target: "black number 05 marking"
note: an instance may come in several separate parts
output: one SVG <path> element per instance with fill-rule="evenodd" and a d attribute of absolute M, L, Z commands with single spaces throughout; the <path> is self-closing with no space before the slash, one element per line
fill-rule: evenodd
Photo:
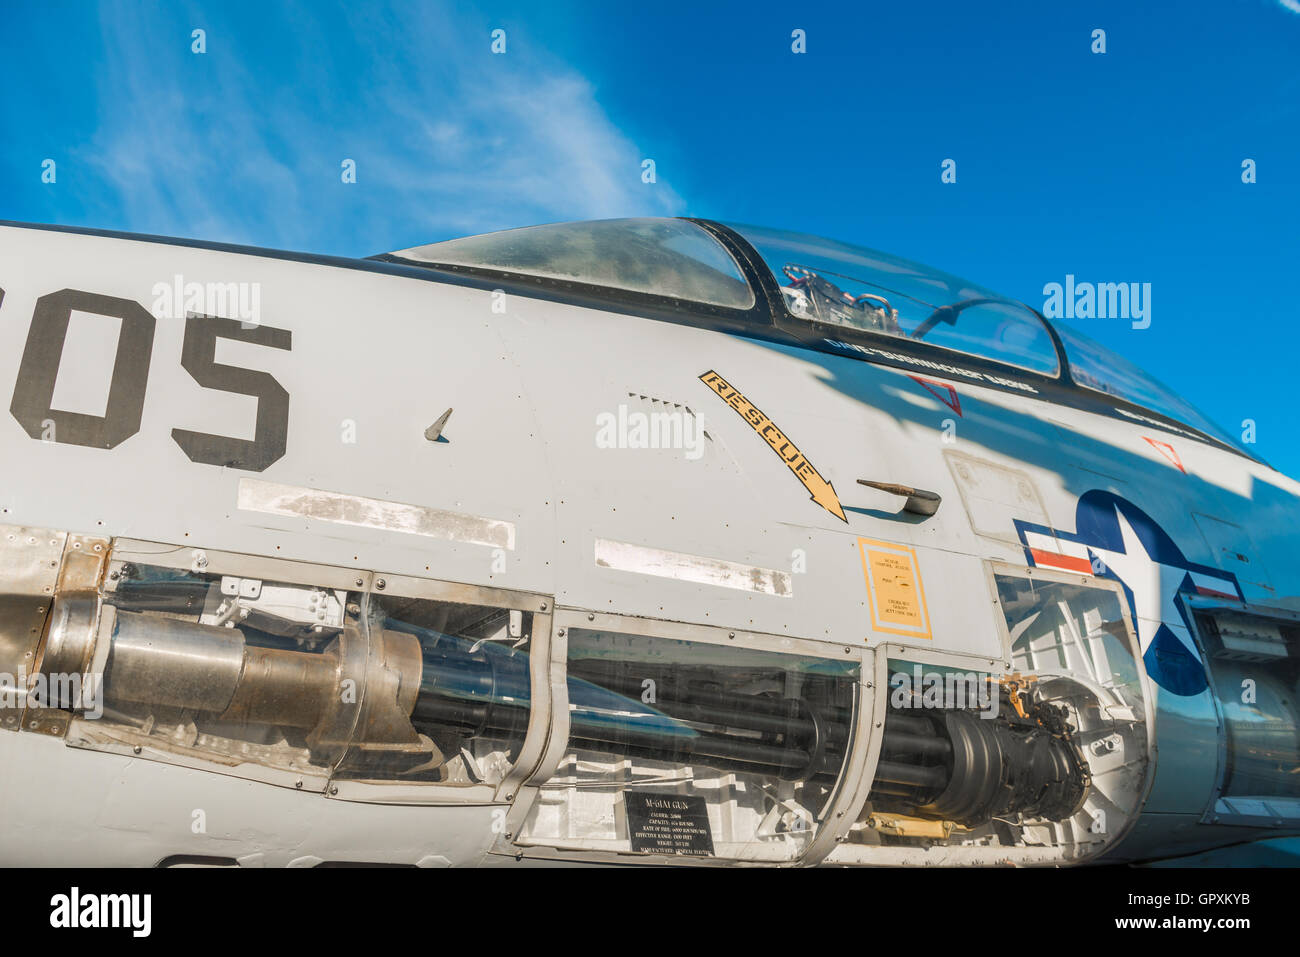
<path fill-rule="evenodd" d="M 141 425 L 155 330 L 155 317 L 138 302 L 78 290 L 66 289 L 39 298 L 35 307 L 9 411 L 31 437 L 60 443 L 111 449 L 137 433 Z M 175 428 L 170 434 L 192 462 L 260 472 L 286 454 L 290 396 L 275 378 L 264 372 L 215 363 L 216 339 L 224 338 L 291 350 L 290 330 L 245 325 L 233 319 L 205 317 L 187 317 L 180 364 L 204 388 L 257 397 L 258 401 L 254 439 L 246 440 Z M 121 319 L 121 326 L 104 416 L 97 416 L 54 409 L 52 401 L 71 315 L 73 310 Z M 0 288 L 0 305 L 5 294 Z"/>
<path fill-rule="evenodd" d="M 227 318 L 187 317 L 181 364 L 202 387 L 253 396 L 258 399 L 254 439 L 244 440 L 174 428 L 170 434 L 191 460 L 198 463 L 227 466 L 250 471 L 262 471 L 283 456 L 286 450 L 289 403 L 289 393 L 268 373 L 215 363 L 216 339 L 227 338 L 287 350 L 291 349 L 291 331 L 264 326 L 248 326 Z"/>

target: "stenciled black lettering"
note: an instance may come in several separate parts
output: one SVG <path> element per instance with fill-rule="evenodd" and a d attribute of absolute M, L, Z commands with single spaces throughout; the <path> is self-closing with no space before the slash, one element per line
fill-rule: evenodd
<path fill-rule="evenodd" d="M 9 411 L 32 438 L 110 450 L 140 431 L 155 328 L 155 318 L 139 302 L 71 289 L 65 289 L 42 297 L 36 303 Z M 52 402 L 72 311 L 121 319 L 108 398 L 103 416 L 53 409 Z"/>
<path fill-rule="evenodd" d="M 286 350 L 291 350 L 291 331 L 266 326 L 242 324 L 235 319 L 201 316 L 187 316 L 181 364 L 201 386 L 221 391 L 252 396 L 258 399 L 254 439 L 248 440 L 181 429 L 172 429 L 172 437 L 193 462 L 260 472 L 283 456 L 287 447 L 289 394 L 270 373 L 215 363 L 216 339 L 225 338 Z"/>

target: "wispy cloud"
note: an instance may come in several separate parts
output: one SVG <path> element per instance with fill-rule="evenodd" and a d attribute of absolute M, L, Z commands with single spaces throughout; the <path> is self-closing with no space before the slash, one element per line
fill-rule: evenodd
<path fill-rule="evenodd" d="M 285 10 L 268 3 L 216 22 L 211 10 L 172 8 L 166 16 L 132 3 L 106 7 L 102 15 L 105 61 L 98 72 L 99 128 L 84 151 L 104 181 L 99 201 L 103 215 L 132 229 L 351 254 L 366 254 L 489 229 L 566 219 L 677 214 L 685 204 L 667 182 L 641 182 L 642 151 L 603 109 L 589 80 L 507 30 L 507 53 L 491 54 L 488 25 L 459 9 L 366 8 L 312 24 L 310 6 Z M 207 29 L 207 54 L 195 55 L 189 49 L 191 28 Z M 340 164 L 345 157 L 357 161 L 357 184 L 340 183 Z"/>

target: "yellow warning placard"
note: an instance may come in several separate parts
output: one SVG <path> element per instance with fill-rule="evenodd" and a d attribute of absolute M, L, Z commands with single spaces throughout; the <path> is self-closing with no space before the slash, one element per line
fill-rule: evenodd
<path fill-rule="evenodd" d="M 741 416 L 781 459 L 798 480 L 803 484 L 813 501 L 844 522 L 848 522 L 832 483 L 824 478 L 788 436 L 766 415 L 730 384 L 711 369 L 698 377 Z"/>
<path fill-rule="evenodd" d="M 907 546 L 861 538 L 858 542 L 869 599 L 873 630 L 928 639 L 933 638 L 916 553 Z"/>

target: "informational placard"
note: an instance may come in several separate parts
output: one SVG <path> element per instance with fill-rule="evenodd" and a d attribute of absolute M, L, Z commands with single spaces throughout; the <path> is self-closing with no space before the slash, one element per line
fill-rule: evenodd
<path fill-rule="evenodd" d="M 932 634 L 915 552 L 910 547 L 862 538 L 858 540 L 870 603 L 873 630 L 928 639 Z"/>
<path fill-rule="evenodd" d="M 705 797 L 646 791 L 625 791 L 623 795 L 628 834 L 632 851 L 670 855 L 713 856 L 714 850 Z"/>

